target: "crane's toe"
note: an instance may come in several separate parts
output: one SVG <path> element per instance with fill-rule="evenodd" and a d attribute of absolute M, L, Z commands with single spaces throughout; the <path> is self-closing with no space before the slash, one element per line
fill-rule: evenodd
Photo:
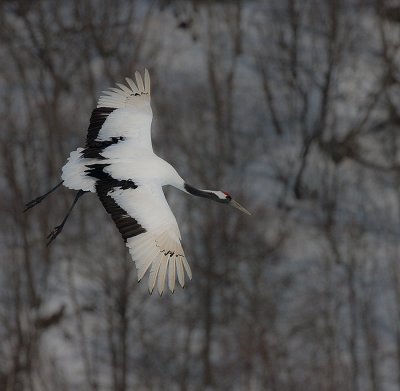
<path fill-rule="evenodd" d="M 48 240 L 47 245 L 48 246 L 52 243 L 61 232 L 63 228 L 63 225 L 59 225 L 55 227 L 54 228 L 47 237 Z"/>

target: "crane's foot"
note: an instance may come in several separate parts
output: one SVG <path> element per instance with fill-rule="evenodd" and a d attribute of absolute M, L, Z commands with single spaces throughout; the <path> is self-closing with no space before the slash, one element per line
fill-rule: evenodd
<path fill-rule="evenodd" d="M 71 212 L 78 200 L 83 194 L 87 193 L 87 191 L 79 190 L 71 206 L 63 220 L 60 225 L 56 226 L 52 231 L 47 237 L 48 240 L 47 245 L 48 246 L 52 243 L 61 232 Z M 62 184 L 62 181 L 61 183 L 56 186 L 59 186 Z M 55 189 L 51 190 L 52 191 Z"/>
<path fill-rule="evenodd" d="M 25 209 L 22 211 L 25 212 L 38 204 L 43 201 L 43 199 L 47 196 L 40 196 L 31 201 L 26 204 L 25 205 Z"/>
<path fill-rule="evenodd" d="M 41 202 L 50 194 L 63 184 L 64 181 L 61 181 L 61 182 L 44 194 L 27 203 L 25 206 L 26 207 L 23 212 L 25 212 L 35 206 Z"/>
<path fill-rule="evenodd" d="M 47 237 L 48 241 L 46 245 L 49 246 L 56 238 L 61 232 L 63 228 L 64 224 L 63 224 L 56 226 Z"/>

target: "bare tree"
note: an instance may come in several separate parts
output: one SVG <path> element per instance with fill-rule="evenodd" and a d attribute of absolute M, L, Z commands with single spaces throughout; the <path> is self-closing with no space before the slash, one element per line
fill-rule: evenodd
<path fill-rule="evenodd" d="M 400 387 L 400 270 L 398 266 L 399 179 L 398 170 L 399 25 L 396 4 L 389 1 L 211 1 L 39 1 L 33 2 L 4 1 L 0 7 L 1 72 L 0 113 L 3 130 L 0 135 L 2 240 L 0 266 L 0 389 L 11 390 L 191 390 L 392 390 Z M 159 298 L 147 295 L 145 284 L 137 285 L 135 269 L 112 223 L 91 194 L 84 197 L 61 237 L 50 247 L 45 247 L 45 237 L 70 204 L 72 195 L 64 189 L 27 215 L 22 213 L 24 202 L 56 183 L 69 151 L 83 143 L 89 116 L 100 90 L 146 66 L 150 68 L 153 86 L 152 103 L 155 115 L 153 134 L 155 151 L 174 164 L 185 179 L 200 187 L 225 189 L 253 212 L 251 219 L 225 207 L 167 190 L 167 195 L 181 228 L 185 250 L 193 266 L 193 279 L 185 290 Z"/>

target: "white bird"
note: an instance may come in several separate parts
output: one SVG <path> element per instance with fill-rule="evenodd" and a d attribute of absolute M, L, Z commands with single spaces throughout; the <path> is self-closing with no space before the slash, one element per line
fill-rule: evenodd
<path fill-rule="evenodd" d="M 74 201 L 62 223 L 53 230 L 48 237 L 48 245 L 57 237 L 80 196 L 88 192 L 96 193 L 106 210 L 111 216 L 122 236 L 136 265 L 139 282 L 150 268 L 148 288 L 151 295 L 157 283 L 158 293 L 163 294 L 166 278 L 170 290 L 174 293 L 176 277 L 183 288 L 185 281 L 184 271 L 191 280 L 192 273 L 182 248 L 180 231 L 175 218 L 165 198 L 162 187 L 166 185 L 171 185 L 184 192 L 234 206 L 245 213 L 251 214 L 240 205 L 226 192 L 198 189 L 186 183 L 172 166 L 153 152 L 151 137 L 152 110 L 150 104 L 150 77 L 146 68 L 143 80 L 139 72 L 135 73 L 136 82 L 126 77 L 127 85 L 117 83 L 118 88 L 111 88 L 102 95 L 92 113 L 88 130 L 85 148 L 79 148 L 71 153 L 67 162 L 62 169 L 62 181 L 45 194 L 26 204 L 26 211 L 39 203 L 48 195 L 62 184 L 70 189 L 78 190 Z"/>

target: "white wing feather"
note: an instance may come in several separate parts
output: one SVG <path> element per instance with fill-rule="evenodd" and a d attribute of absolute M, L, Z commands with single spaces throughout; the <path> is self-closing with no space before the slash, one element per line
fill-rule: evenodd
<path fill-rule="evenodd" d="M 145 90 L 143 80 L 139 72 L 137 70 L 135 73 L 136 83 L 141 93 L 145 93 Z"/>
<path fill-rule="evenodd" d="M 126 78 L 128 85 L 116 83 L 119 88 L 112 88 L 103 92 L 98 101 L 97 108 L 106 107 L 115 109 L 108 117 L 104 123 L 96 139 L 98 141 L 104 141 L 112 139 L 114 137 L 118 138 L 123 137 L 125 146 L 128 150 L 137 149 L 146 149 L 152 151 L 151 134 L 151 124 L 153 115 L 150 104 L 150 78 L 147 70 L 145 70 L 145 76 L 146 86 L 144 86 L 142 77 L 137 71 L 135 75 L 138 84 L 136 85 L 132 79 Z"/>
<path fill-rule="evenodd" d="M 177 275 L 180 285 L 184 287 L 184 277 L 183 270 L 185 270 L 189 278 L 193 278 L 190 268 L 187 262 L 181 244 L 181 237 L 176 220 L 165 198 L 161 186 L 145 184 L 133 189 L 126 189 L 116 188 L 108 193 L 117 203 L 124 210 L 144 228 L 147 232 L 127 239 L 126 244 L 136 265 L 139 280 L 141 280 L 146 272 L 150 268 L 148 289 L 151 294 L 156 285 L 160 296 L 164 291 L 166 279 L 168 279 L 168 287 L 173 292 L 175 288 L 175 280 Z"/>
<path fill-rule="evenodd" d="M 150 87 L 150 77 L 149 73 L 147 69 L 145 69 L 145 76 L 144 80 L 145 84 L 145 91 L 150 95 L 151 88 Z"/>

